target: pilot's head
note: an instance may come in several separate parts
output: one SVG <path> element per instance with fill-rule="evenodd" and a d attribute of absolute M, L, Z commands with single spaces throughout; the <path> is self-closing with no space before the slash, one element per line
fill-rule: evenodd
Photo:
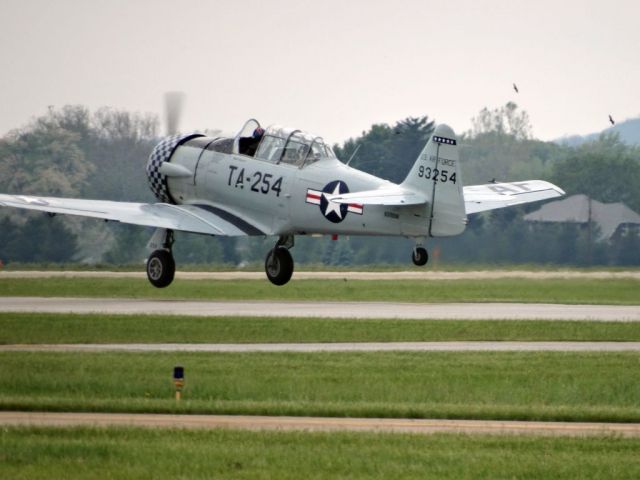
<path fill-rule="evenodd" d="M 256 139 L 261 139 L 264 133 L 264 129 L 260 127 L 258 127 L 254 130 L 253 134 L 253 138 Z"/>

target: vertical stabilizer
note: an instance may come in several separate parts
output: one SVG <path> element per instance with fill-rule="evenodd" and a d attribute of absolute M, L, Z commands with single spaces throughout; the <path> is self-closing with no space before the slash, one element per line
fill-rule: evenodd
<path fill-rule="evenodd" d="M 432 136 L 427 143 L 402 185 L 417 191 L 427 196 L 429 204 L 430 220 L 429 235 L 434 237 L 458 235 L 464 231 L 466 223 L 466 218 L 462 179 L 460 174 L 457 140 L 453 131 L 449 126 L 442 124 L 437 126 Z"/>

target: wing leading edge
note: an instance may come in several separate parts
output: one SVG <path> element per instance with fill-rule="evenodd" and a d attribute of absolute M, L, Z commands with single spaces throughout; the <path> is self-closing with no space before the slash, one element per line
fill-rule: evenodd
<path fill-rule="evenodd" d="M 265 229 L 246 220 L 226 210 L 208 205 L 174 205 L 161 203 L 153 204 L 45 197 L 0 194 L 0 206 L 10 207 L 40 211 L 56 214 L 66 214 L 97 218 L 131 224 L 204 234 L 226 236 L 265 235 Z"/>

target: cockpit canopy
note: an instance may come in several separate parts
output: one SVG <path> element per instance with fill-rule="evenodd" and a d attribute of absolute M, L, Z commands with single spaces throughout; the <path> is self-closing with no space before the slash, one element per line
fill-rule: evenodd
<path fill-rule="evenodd" d="M 263 130 L 257 120 L 249 119 L 235 138 L 233 152 L 251 156 L 272 163 L 281 163 L 294 165 L 301 168 L 323 158 L 335 158 L 335 154 L 330 147 L 325 144 L 322 138 L 299 130 L 273 125 Z"/>

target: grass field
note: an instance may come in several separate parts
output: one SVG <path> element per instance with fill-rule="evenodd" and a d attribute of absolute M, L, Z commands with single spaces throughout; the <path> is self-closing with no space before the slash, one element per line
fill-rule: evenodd
<path fill-rule="evenodd" d="M 0 296 L 50 296 L 183 299 L 266 300 L 308 300 L 363 301 L 440 302 L 532 302 L 578 304 L 640 304 L 640 281 L 633 279 L 501 279 L 426 281 L 404 280 L 295 280 L 282 287 L 275 287 L 266 280 L 177 280 L 165 289 L 155 289 L 144 279 L 114 278 L 66 278 L 52 279 L 40 278 L 32 279 L 17 278 L 13 279 L 0 279 Z"/>
<path fill-rule="evenodd" d="M 502 353 L 390 352 L 346 353 L 215 353 L 22 353 L 0 353 L 0 408 L 8 410 L 116 411 L 333 416 L 506 419 L 605 421 L 640 421 L 640 356 L 636 353 Z M 178 363 L 185 367 L 187 386 L 184 399 L 178 406 L 173 399 L 172 369 Z"/>
<path fill-rule="evenodd" d="M 615 438 L 565 438 L 440 435 L 429 436 L 361 433 L 330 433 L 160 430 L 109 428 L 92 429 L 82 428 L 5 428 L 0 431 L 0 477 L 16 479 L 101 479 L 105 478 L 148 479 L 204 478 L 315 479 L 335 478 L 470 479 L 536 478 L 597 479 L 604 478 L 635 479 L 640 476 L 640 440 Z"/>
<path fill-rule="evenodd" d="M 20 353 L 0 353 L 0 410 L 208 413 L 427 418 L 455 418 L 640 422 L 640 353 L 392 352 L 344 353 Z M 157 430 L 114 428 L 0 428 L 0 478 L 297 478 L 640 478 L 640 440 L 610 437 L 564 438 L 444 435 L 418 436 L 398 434 Z M 640 341 L 640 323 L 612 322 L 372 320 L 252 318 L 38 314 L 4 314 L 0 314 L 0 343 L 84 343 L 129 342 L 222 343 L 275 342 L 503 340 Z M 342 281 L 296 280 L 279 289 L 262 280 L 225 281 L 177 280 L 168 289 L 156 290 L 142 279 L 0 279 L 0 296 L 82 296 L 139 298 L 304 300 L 442 302 L 468 301 L 621 304 L 640 305 L 640 280 L 534 280 L 519 279 L 468 281 Z M 181 404 L 173 400 L 172 368 L 178 364 L 185 366 L 186 386 Z"/>
<path fill-rule="evenodd" d="M 362 342 L 439 341 L 640 341 L 640 322 L 536 321 L 479 321 L 318 319 L 310 318 L 203 317 L 54 314 L 27 313 L 0 313 L 0 344 L 113 343 L 249 343 Z"/>

